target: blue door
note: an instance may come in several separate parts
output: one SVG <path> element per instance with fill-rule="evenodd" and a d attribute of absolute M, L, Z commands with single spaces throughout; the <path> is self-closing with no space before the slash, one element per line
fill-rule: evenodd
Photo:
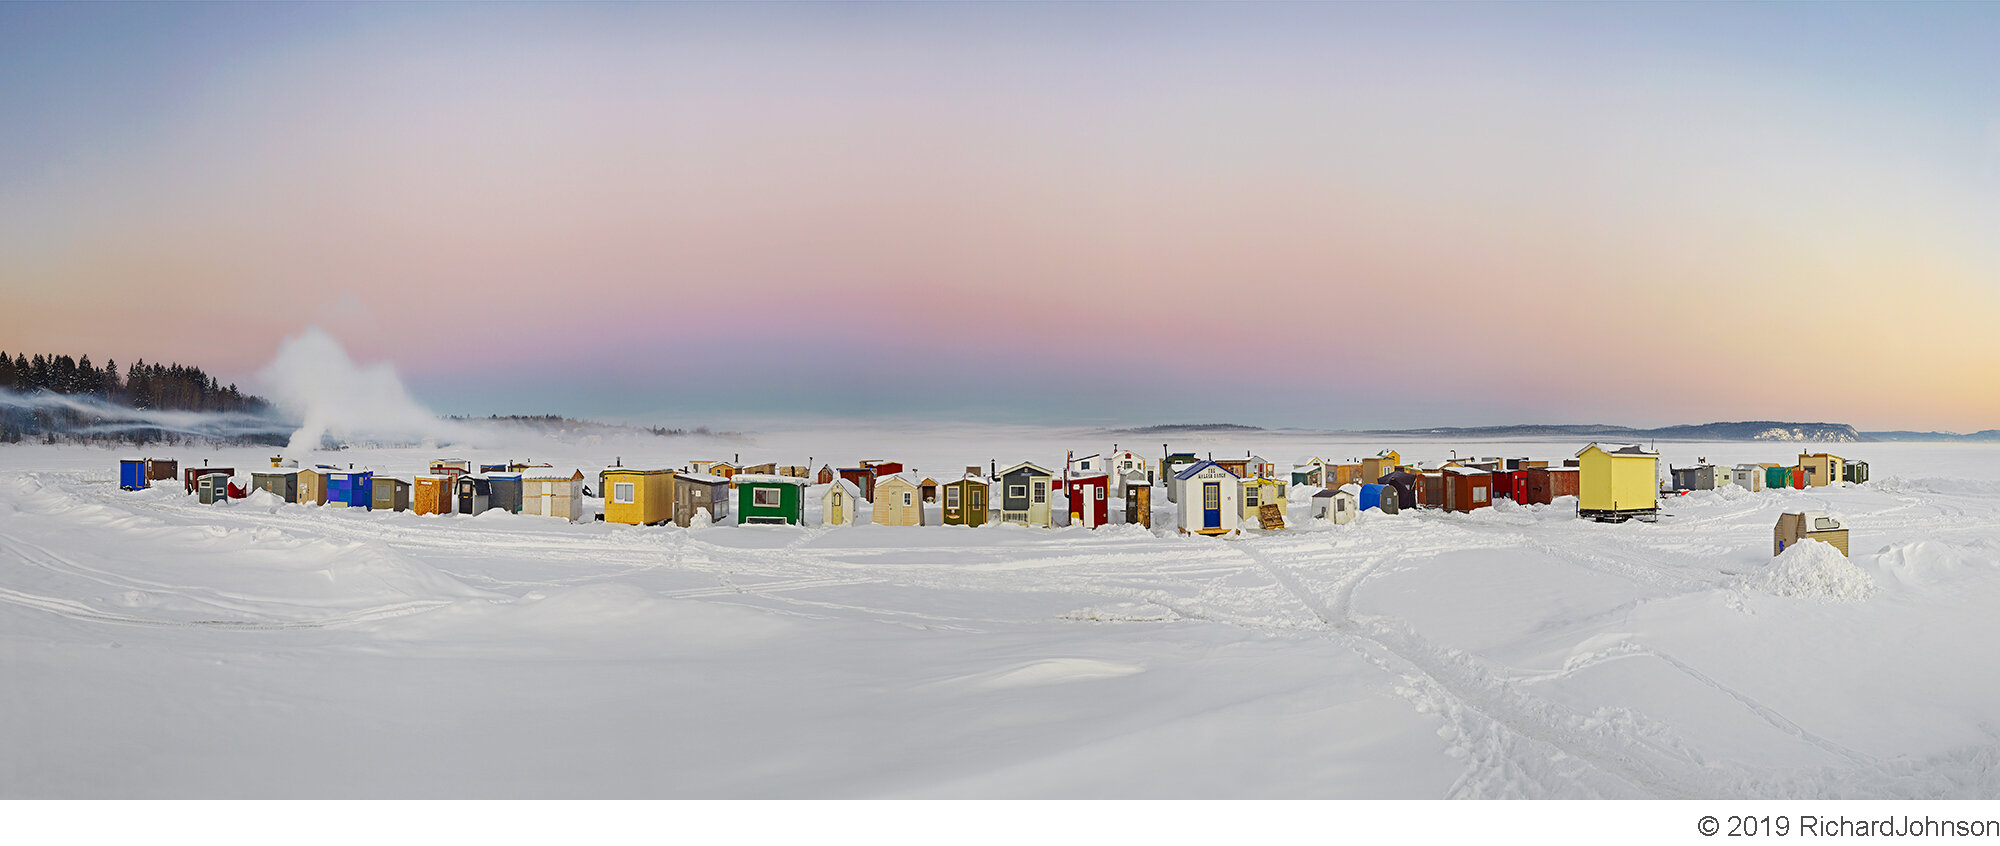
<path fill-rule="evenodd" d="M 1211 481 L 1203 483 L 1203 529 L 1220 529 L 1220 482 Z"/>

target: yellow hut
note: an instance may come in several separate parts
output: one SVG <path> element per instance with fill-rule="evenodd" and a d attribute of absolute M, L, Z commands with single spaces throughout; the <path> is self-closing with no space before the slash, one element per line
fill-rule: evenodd
<path fill-rule="evenodd" d="M 1800 453 L 1798 465 L 1805 468 L 1806 484 L 1810 486 L 1824 486 L 1843 479 L 1845 460 L 1838 456 L 1823 452 L 1821 453 Z"/>
<path fill-rule="evenodd" d="M 1603 445 L 1592 443 L 1576 454 L 1579 464 L 1579 516 L 1604 522 L 1621 522 L 1635 517 L 1648 521 L 1657 520 L 1659 483 L 1657 466 L 1658 454 L 1637 445 Z"/>
<path fill-rule="evenodd" d="M 674 472 L 666 469 L 645 469 L 626 467 L 612 467 L 603 469 L 600 475 L 604 489 L 604 518 L 606 522 L 636 525 L 653 525 L 672 521 L 674 514 Z"/>
<path fill-rule="evenodd" d="M 1403 463 L 1400 454 L 1393 450 L 1383 450 L 1375 456 L 1362 459 L 1361 464 L 1361 483 L 1366 484 L 1375 483 L 1383 476 L 1394 470 Z"/>

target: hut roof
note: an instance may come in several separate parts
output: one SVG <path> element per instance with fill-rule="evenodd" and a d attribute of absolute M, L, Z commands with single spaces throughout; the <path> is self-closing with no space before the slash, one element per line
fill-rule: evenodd
<path fill-rule="evenodd" d="M 680 473 L 677 478 L 700 484 L 725 484 L 730 480 L 723 477 L 705 474 L 687 473 Z"/>
<path fill-rule="evenodd" d="M 1595 448 L 1610 455 L 1619 456 L 1646 456 L 1657 457 L 1658 453 L 1649 451 L 1636 444 L 1612 444 L 1608 445 L 1593 442 L 1577 452 L 1576 456 L 1580 457 L 1583 453 Z"/>
<path fill-rule="evenodd" d="M 796 477 L 768 474 L 736 474 L 731 480 L 739 484 L 776 484 L 802 486 L 809 484 L 808 480 Z"/>

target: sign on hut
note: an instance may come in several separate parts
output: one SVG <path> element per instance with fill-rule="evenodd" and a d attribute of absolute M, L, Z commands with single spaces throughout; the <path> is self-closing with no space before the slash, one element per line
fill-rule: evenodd
<path fill-rule="evenodd" d="M 372 481 L 372 510 L 399 512 L 410 510 L 412 483 L 397 478 L 389 477 L 375 477 Z"/>

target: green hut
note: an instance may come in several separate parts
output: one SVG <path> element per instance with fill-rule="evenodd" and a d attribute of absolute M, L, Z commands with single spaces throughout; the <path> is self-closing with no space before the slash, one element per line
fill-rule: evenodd
<path fill-rule="evenodd" d="M 797 525 L 803 522 L 804 504 L 803 489 L 807 479 L 770 474 L 740 474 L 730 477 L 737 491 L 738 505 L 737 511 L 739 524 L 762 524 Z"/>

